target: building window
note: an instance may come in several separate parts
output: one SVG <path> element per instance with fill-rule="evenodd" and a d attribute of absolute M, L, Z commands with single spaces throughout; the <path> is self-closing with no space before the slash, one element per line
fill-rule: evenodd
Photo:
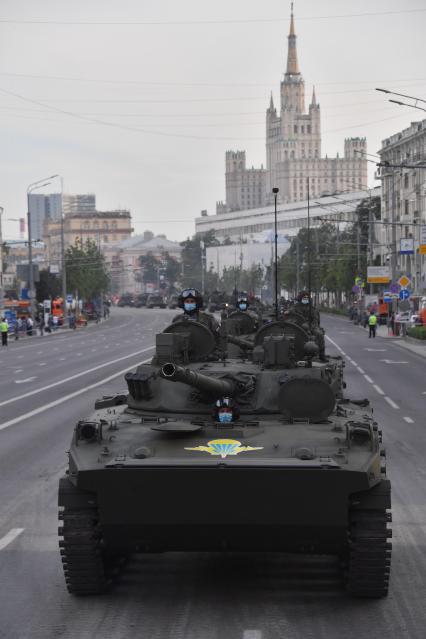
<path fill-rule="evenodd" d="M 409 200 L 405 199 L 407 200 L 404 200 L 404 211 L 405 215 L 408 215 L 409 213 Z"/>
<path fill-rule="evenodd" d="M 307 125 L 307 133 L 310 134 L 311 132 L 311 125 Z"/>
<path fill-rule="evenodd" d="M 109 240 L 107 235 L 104 235 L 104 242 L 107 243 L 108 243 Z"/>
<path fill-rule="evenodd" d="M 304 131 L 304 127 L 302 124 L 301 128 L 301 132 L 303 135 Z"/>
<path fill-rule="evenodd" d="M 296 125 L 294 125 L 294 133 L 297 134 L 298 132 L 298 126 Z"/>

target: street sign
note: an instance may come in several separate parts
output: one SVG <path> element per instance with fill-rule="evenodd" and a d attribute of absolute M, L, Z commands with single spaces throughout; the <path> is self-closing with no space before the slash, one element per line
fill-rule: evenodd
<path fill-rule="evenodd" d="M 403 275 L 399 278 L 398 282 L 400 286 L 404 289 L 408 287 L 411 282 L 411 281 L 406 275 Z M 400 298 L 403 299 L 405 298 Z"/>
<path fill-rule="evenodd" d="M 352 293 L 356 294 L 360 292 L 360 290 L 361 290 L 359 285 L 356 285 L 352 287 Z"/>
<path fill-rule="evenodd" d="M 414 239 L 412 238 L 401 238 L 400 243 L 400 254 L 403 255 L 409 255 L 414 254 Z"/>
<path fill-rule="evenodd" d="M 386 303 L 391 303 L 393 298 L 390 291 L 385 291 L 383 295 L 383 301 Z"/>
<path fill-rule="evenodd" d="M 66 299 L 67 304 L 72 304 L 73 298 L 74 297 L 70 294 L 67 294 Z"/>
<path fill-rule="evenodd" d="M 419 250 L 419 254 L 423 254 L 422 255 L 426 254 L 426 225 L 422 225 L 420 228 L 420 235 Z"/>
<path fill-rule="evenodd" d="M 367 283 L 375 283 L 379 284 L 382 283 L 386 284 L 391 280 L 390 273 L 390 266 L 367 266 Z"/>
<path fill-rule="evenodd" d="M 398 294 L 401 288 L 402 287 L 398 284 L 393 283 L 390 287 L 390 292 L 394 294 Z"/>
<path fill-rule="evenodd" d="M 407 300 L 410 296 L 410 291 L 407 289 L 402 289 L 399 294 L 399 298 L 402 300 Z"/>

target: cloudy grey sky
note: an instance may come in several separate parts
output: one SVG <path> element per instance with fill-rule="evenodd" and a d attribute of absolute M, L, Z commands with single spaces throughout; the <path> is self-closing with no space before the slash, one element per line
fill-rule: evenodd
<path fill-rule="evenodd" d="M 0 0 L 0 112 L 1 132 L 0 205 L 4 207 L 3 235 L 18 238 L 18 223 L 6 220 L 25 215 L 27 184 L 54 173 L 62 174 L 66 192 L 96 192 L 98 209 L 125 207 L 131 209 L 136 233 L 149 228 L 179 241 L 194 233 L 194 219 L 204 207 L 213 214 L 216 200 L 224 199 L 224 156 L 226 149 L 246 149 L 248 164 L 258 166 L 265 161 L 265 113 L 271 89 L 278 102 L 280 80 L 285 70 L 290 2 L 241 0 L 119 0 Z M 295 0 L 295 15 L 299 60 L 309 98 L 314 83 L 322 111 L 323 153 L 342 153 L 344 136 L 367 136 L 369 154 L 377 151 L 383 139 L 423 117 L 421 112 L 392 105 L 374 87 L 381 86 L 426 99 L 426 6 L 424 0 Z"/>

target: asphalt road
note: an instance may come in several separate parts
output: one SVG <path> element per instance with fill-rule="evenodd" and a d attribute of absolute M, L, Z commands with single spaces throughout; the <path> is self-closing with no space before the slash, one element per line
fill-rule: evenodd
<path fill-rule="evenodd" d="M 324 318 L 330 355 L 343 351 L 347 359 L 346 376 L 348 397 L 370 397 L 383 432 L 388 454 L 388 468 L 393 488 L 393 560 L 390 594 L 384 601 L 352 600 L 342 592 L 335 561 L 328 558 L 291 557 L 279 554 L 175 553 L 136 557 L 127 567 L 115 590 L 101 597 L 72 598 L 65 589 L 57 542 L 57 482 L 66 467 L 66 454 L 74 422 L 90 413 L 94 400 L 102 394 L 124 388 L 122 372 L 151 356 L 155 333 L 167 324 L 175 311 L 115 308 L 109 322 L 83 330 L 15 344 L 0 351 L 0 638 L 5 639 L 136 639 L 204 639 L 353 638 L 363 636 L 380 639 L 387 634 L 399 638 L 424 638 L 426 634 L 426 430 L 426 360 L 388 339 L 369 340 L 365 332 L 340 318 Z"/>

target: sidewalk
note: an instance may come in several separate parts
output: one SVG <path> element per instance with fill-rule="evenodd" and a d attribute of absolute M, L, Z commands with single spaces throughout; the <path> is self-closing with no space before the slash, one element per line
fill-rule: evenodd
<path fill-rule="evenodd" d="M 426 340 L 417 340 L 414 338 L 393 335 L 389 328 L 384 325 L 378 325 L 376 331 L 376 336 L 381 338 L 392 339 L 397 345 L 421 356 L 426 357 Z M 364 328 L 361 326 L 358 327 L 362 329 L 368 332 L 368 327 Z"/>

